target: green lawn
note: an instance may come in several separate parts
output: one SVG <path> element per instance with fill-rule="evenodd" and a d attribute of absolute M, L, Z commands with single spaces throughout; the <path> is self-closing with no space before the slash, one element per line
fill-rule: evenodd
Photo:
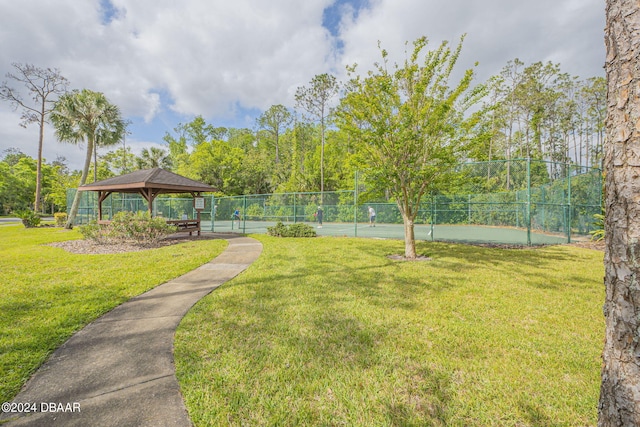
<path fill-rule="evenodd" d="M 45 244 L 52 242 L 82 238 L 78 232 L 51 228 L 25 229 L 22 225 L 14 226 L 7 225 L 0 227 L 0 326 L 0 401 L 6 401 L 15 396 L 21 386 L 52 351 L 83 326 L 130 298 L 193 269 L 215 257 L 226 247 L 226 242 L 219 240 L 200 240 L 156 249 L 124 254 L 104 255 L 76 255 Z"/>
<path fill-rule="evenodd" d="M 177 373 L 192 420 L 198 426 L 236 425 L 485 426 L 587 426 L 596 424 L 603 325 L 602 306 L 604 297 L 602 252 L 566 246 L 519 250 L 508 250 L 439 243 L 420 243 L 419 251 L 432 257 L 432 261 L 412 263 L 392 261 L 385 256 L 403 252 L 403 242 L 344 238 L 283 239 L 255 236 L 264 243 L 264 253 L 247 271 L 200 301 L 181 323 L 175 343 Z"/>

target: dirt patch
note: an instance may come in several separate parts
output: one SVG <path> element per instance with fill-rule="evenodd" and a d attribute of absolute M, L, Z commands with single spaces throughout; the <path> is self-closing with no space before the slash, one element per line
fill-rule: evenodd
<path fill-rule="evenodd" d="M 388 255 L 387 258 L 397 261 L 409 261 L 413 262 L 418 261 L 430 261 L 433 259 L 432 258 L 425 256 L 418 256 L 414 259 L 409 259 L 402 255 L 396 255 Z"/>
<path fill-rule="evenodd" d="M 148 245 L 143 245 L 131 243 L 107 244 L 102 244 L 89 240 L 75 240 L 51 243 L 49 246 L 58 247 L 75 254 L 113 254 L 142 251 L 152 249 L 168 246 L 189 241 L 204 240 L 219 238 L 211 235 L 192 236 L 184 235 L 172 235 L 154 244 Z"/>
<path fill-rule="evenodd" d="M 462 244 L 474 246 L 490 248 L 507 249 L 532 249 L 545 247 L 550 245 L 535 245 L 531 246 L 523 245 L 506 244 L 490 243 L 470 243 L 466 242 Z M 605 247 L 604 241 L 597 242 L 591 241 L 582 241 L 578 242 L 574 242 L 568 245 L 595 250 L 604 251 Z"/>
<path fill-rule="evenodd" d="M 570 244 L 570 245 L 579 247 L 584 248 L 596 250 L 604 252 L 605 248 L 605 244 L 604 240 L 600 240 L 602 241 L 593 241 L 575 242 Z"/>

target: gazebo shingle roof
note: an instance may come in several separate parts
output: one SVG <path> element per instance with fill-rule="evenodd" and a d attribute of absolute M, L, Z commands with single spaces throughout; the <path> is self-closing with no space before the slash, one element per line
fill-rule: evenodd
<path fill-rule="evenodd" d="M 159 168 L 143 170 L 135 171 L 131 173 L 83 185 L 78 188 L 78 191 L 97 191 L 120 192 L 131 192 L 135 193 L 142 189 L 152 189 L 156 193 L 189 192 L 212 192 L 216 190 L 208 185 Z"/>
<path fill-rule="evenodd" d="M 135 171 L 131 173 L 84 185 L 78 187 L 78 191 L 94 191 L 98 192 L 98 221 L 102 220 L 102 203 L 111 193 L 138 193 L 145 198 L 148 204 L 149 215 L 153 213 L 153 201 L 159 194 L 166 193 L 190 193 L 195 197 L 204 192 L 212 192 L 216 190 L 208 185 L 173 173 L 160 168 L 154 168 L 152 169 Z"/>

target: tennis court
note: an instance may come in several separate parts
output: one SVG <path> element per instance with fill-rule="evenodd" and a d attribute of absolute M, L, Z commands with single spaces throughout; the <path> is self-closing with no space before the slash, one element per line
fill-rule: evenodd
<path fill-rule="evenodd" d="M 435 241 L 447 241 L 473 243 L 485 243 L 527 245 L 528 240 L 527 229 L 511 227 L 482 226 L 472 225 L 439 225 L 419 224 L 414 227 L 414 232 L 416 240 Z M 371 227 L 366 223 L 345 223 L 325 222 L 321 229 L 316 222 L 306 222 L 313 227 L 319 236 L 337 236 L 388 239 L 404 239 L 404 228 L 402 224 L 390 224 L 378 223 L 375 227 Z M 216 232 L 251 233 L 263 234 L 267 233 L 267 227 L 276 225 L 276 221 L 237 221 L 223 220 L 212 223 L 206 220 L 202 225 L 203 230 L 211 230 Z M 532 245 L 555 244 L 567 243 L 567 236 L 560 233 L 554 234 L 531 231 L 530 240 Z M 578 236 L 578 240 L 586 240 L 587 236 Z"/>
<path fill-rule="evenodd" d="M 594 215 L 602 212 L 602 175 L 600 169 L 527 159 L 460 164 L 458 168 L 456 186 L 446 193 L 431 193 L 423 196 L 415 218 L 415 237 L 419 240 L 450 241 L 476 243 L 528 245 L 569 243 L 573 241 L 588 240 L 595 227 Z M 280 222 L 284 224 L 305 223 L 312 225 L 319 236 L 337 236 L 404 239 L 403 219 L 396 203 L 385 197 L 384 191 L 374 185 L 365 173 L 356 172 L 353 190 L 259 194 L 232 196 L 204 195 L 205 205 L 199 213 L 195 211 L 192 198 L 176 197 L 157 197 L 153 203 L 152 214 L 169 219 L 201 219 L 203 231 L 249 233 L 267 233 L 267 228 Z M 102 209 L 106 219 L 121 211 L 147 211 L 148 207 L 145 200 L 137 195 L 112 193 L 102 202 Z M 97 195 L 84 192 L 75 222 L 80 225 L 96 219 L 97 212 Z M 376 211 L 377 227 L 368 227 L 368 211 L 370 207 Z M 323 213 L 324 223 L 320 229 L 314 219 L 320 207 Z M 67 205 L 71 205 L 76 190 L 69 190 Z M 236 210 L 242 220 L 231 222 Z"/>

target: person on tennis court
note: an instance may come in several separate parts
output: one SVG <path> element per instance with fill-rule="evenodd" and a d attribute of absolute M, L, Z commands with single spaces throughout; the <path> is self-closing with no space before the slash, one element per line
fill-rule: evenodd
<path fill-rule="evenodd" d="M 318 206 L 318 208 L 316 214 L 316 218 L 318 222 L 318 228 L 322 228 L 323 215 L 323 211 L 321 206 Z"/>
<path fill-rule="evenodd" d="M 368 211 L 370 224 L 369 226 L 371 227 L 375 227 L 376 212 L 375 211 L 371 206 L 368 206 Z"/>
<path fill-rule="evenodd" d="M 232 221 L 238 221 L 238 228 L 240 225 L 240 213 L 239 209 L 236 209 L 233 214 Z"/>

